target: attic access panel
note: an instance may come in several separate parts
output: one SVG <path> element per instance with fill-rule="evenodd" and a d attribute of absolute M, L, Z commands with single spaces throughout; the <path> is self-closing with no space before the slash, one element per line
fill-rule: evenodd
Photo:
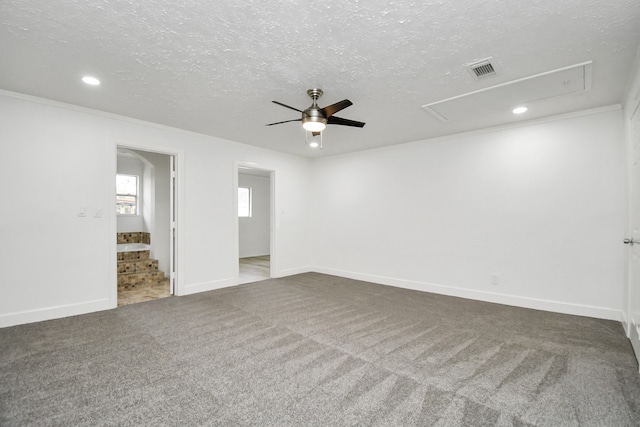
<path fill-rule="evenodd" d="M 591 87 L 591 74 L 592 60 L 584 63 L 558 69 L 483 89 L 432 103 L 423 105 L 422 108 L 443 122 L 469 119 L 487 115 L 509 111 L 516 106 L 546 99 L 588 91 Z"/>

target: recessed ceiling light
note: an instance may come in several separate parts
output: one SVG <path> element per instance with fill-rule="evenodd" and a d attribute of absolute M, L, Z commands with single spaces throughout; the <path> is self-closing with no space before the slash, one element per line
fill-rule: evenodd
<path fill-rule="evenodd" d="M 515 114 L 520 114 L 525 113 L 528 109 L 527 107 L 521 106 L 513 109 L 512 112 Z"/>
<path fill-rule="evenodd" d="M 90 76 L 84 76 L 82 79 L 83 82 L 89 85 L 95 86 L 100 85 L 100 80 L 97 79 L 97 78 Z"/>

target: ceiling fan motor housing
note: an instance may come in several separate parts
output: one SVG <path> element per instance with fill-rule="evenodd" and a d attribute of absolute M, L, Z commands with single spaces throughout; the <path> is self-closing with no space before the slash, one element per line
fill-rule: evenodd
<path fill-rule="evenodd" d="M 317 88 L 312 89 L 308 89 L 307 94 L 311 97 L 313 101 L 311 106 L 302 112 L 302 124 L 305 129 L 315 131 L 319 131 L 323 130 L 327 123 L 327 119 L 323 111 L 317 106 L 317 100 L 323 93 L 322 89 Z"/>
<path fill-rule="evenodd" d="M 326 117 L 323 115 L 321 110 L 317 108 L 309 108 L 304 110 L 302 114 L 302 123 L 304 124 L 309 122 L 313 122 L 322 123 L 326 125 L 327 121 Z"/>

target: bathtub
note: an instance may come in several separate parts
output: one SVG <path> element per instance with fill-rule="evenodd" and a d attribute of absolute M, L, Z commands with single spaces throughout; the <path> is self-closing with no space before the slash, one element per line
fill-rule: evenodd
<path fill-rule="evenodd" d="M 117 252 L 130 252 L 139 251 L 150 250 L 150 246 L 149 244 L 139 243 L 127 243 L 125 244 L 117 244 Z"/>

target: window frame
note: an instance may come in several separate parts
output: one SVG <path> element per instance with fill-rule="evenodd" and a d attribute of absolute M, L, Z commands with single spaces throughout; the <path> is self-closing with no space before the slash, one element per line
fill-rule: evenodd
<path fill-rule="evenodd" d="M 116 173 L 116 181 L 118 176 L 134 177 L 136 181 L 136 194 L 132 194 L 118 193 L 118 187 L 116 183 L 116 212 L 117 216 L 126 216 L 131 217 L 140 216 L 140 176 L 135 174 L 123 173 Z M 135 197 L 135 213 L 120 213 L 118 206 L 118 196 Z"/>
<path fill-rule="evenodd" d="M 238 207 L 237 205 L 238 213 L 238 218 L 251 218 L 252 216 L 252 209 L 253 205 L 252 200 L 252 188 L 250 187 L 246 187 L 238 186 Z M 247 211 L 248 211 L 246 215 L 241 214 L 240 209 L 241 209 L 240 202 L 241 196 L 240 194 L 241 190 L 247 190 L 247 198 L 248 202 Z"/>

